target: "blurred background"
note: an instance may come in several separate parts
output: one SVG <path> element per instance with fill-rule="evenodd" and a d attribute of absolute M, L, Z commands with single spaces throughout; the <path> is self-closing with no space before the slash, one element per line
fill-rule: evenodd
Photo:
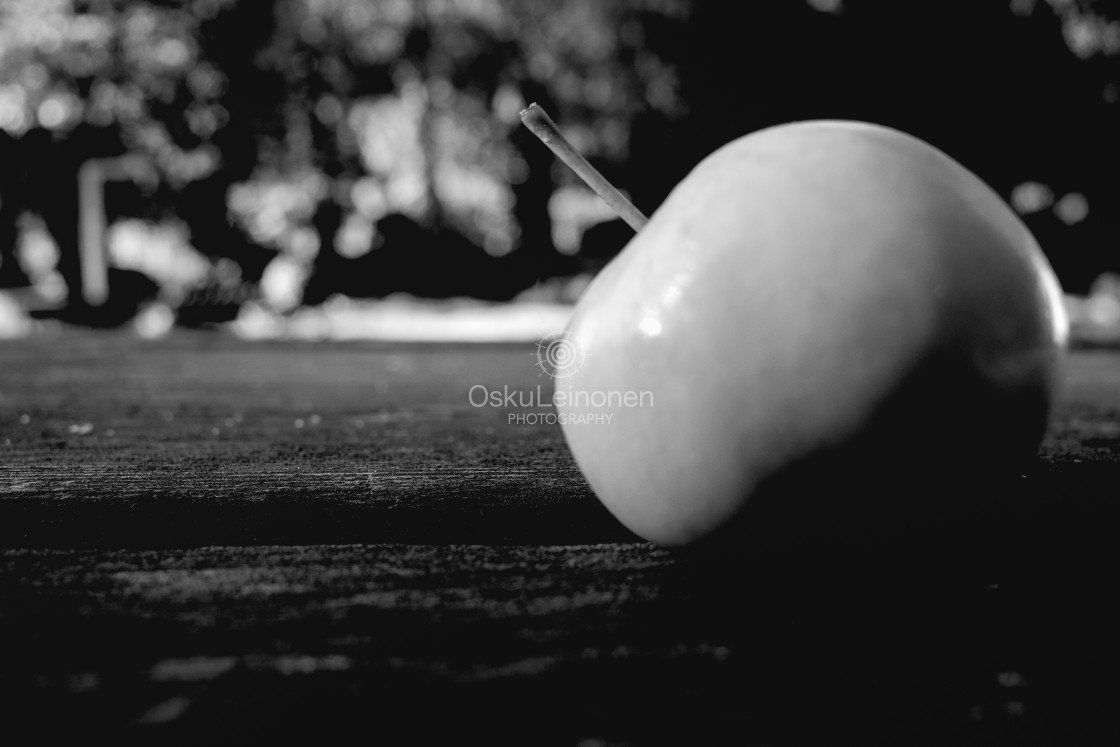
<path fill-rule="evenodd" d="M 594 274 L 626 243 L 632 233 L 519 123 L 518 110 L 535 100 L 547 109 L 576 147 L 648 215 L 697 161 L 725 142 L 762 127 L 798 119 L 845 118 L 878 122 L 910 132 L 941 148 L 981 176 L 1023 216 L 1060 276 L 1078 330 L 1107 337 L 1120 320 L 1120 3 L 1115 0 L 757 0 L 748 4 L 671 0 L 86 0 L 0 0 L 0 337 L 34 335 L 64 328 L 127 327 L 155 337 L 178 327 L 227 327 L 247 337 L 415 335 L 416 320 L 435 313 L 473 319 L 464 335 L 509 324 L 517 309 L 531 309 L 536 325 L 554 328 Z"/>

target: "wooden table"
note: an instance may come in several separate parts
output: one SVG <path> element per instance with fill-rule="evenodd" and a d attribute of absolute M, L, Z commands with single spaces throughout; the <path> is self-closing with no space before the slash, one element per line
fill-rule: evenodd
<path fill-rule="evenodd" d="M 854 558 L 830 549 L 755 554 L 732 564 L 657 549 L 629 535 L 600 507 L 576 468 L 556 425 L 511 425 L 507 409 L 471 406 L 469 387 L 547 387 L 528 346 L 244 343 L 220 334 L 180 334 L 154 343 L 121 335 L 66 333 L 56 339 L 0 343 L 0 713 L 4 722 L 58 732 L 125 734 L 168 741 L 234 742 L 266 736 L 323 736 L 345 727 L 389 742 L 460 741 L 473 737 L 516 744 L 838 744 L 1115 744 L 1118 736 L 1120 618 L 1115 611 L 1120 485 L 1120 354 L 1079 350 L 1071 360 L 1069 386 L 1036 466 L 998 488 L 1014 508 L 980 533 L 940 536 L 939 558 L 969 558 L 967 563 L 900 565 L 891 554 Z"/>

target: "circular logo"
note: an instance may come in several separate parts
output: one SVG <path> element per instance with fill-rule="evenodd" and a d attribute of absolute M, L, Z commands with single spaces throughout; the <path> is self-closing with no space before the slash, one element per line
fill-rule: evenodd
<path fill-rule="evenodd" d="M 558 331 L 545 336 L 537 345 L 535 353 L 536 363 L 543 373 L 555 379 L 571 377 L 580 371 L 585 361 L 584 352 L 578 341 L 569 331 Z"/>

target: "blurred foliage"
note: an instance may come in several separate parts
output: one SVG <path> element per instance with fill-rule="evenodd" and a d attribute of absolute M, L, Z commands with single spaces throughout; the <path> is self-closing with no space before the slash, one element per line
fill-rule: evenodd
<path fill-rule="evenodd" d="M 206 255 L 235 257 L 229 235 L 206 225 L 206 214 L 228 210 L 247 237 L 307 267 L 332 250 L 356 258 L 378 244 L 377 221 L 397 212 L 436 229 L 454 231 L 492 255 L 533 254 L 542 274 L 572 269 L 554 258 L 575 249 L 584 228 L 606 216 L 586 190 L 519 126 L 518 110 L 534 99 L 549 109 L 578 148 L 650 212 L 697 160 L 733 136 L 778 122 L 815 117 L 868 119 L 912 131 L 959 158 L 1020 207 L 1067 282 L 1077 287 L 1089 272 L 1117 264 L 1120 223 L 1112 208 L 1120 199 L 1115 169 L 1120 161 L 1120 3 L 1110 0 L 981 0 L 905 3 L 888 0 L 758 0 L 747 6 L 674 0 L 272 0 L 0 0 L 0 135 L 29 152 L 35 133 L 48 133 L 52 148 L 71 140 L 82 148 L 140 152 L 157 164 L 164 186 L 149 200 L 186 222 L 191 242 Z M 17 182 L 7 180 L 0 211 L 19 199 Z M 325 203 L 341 212 L 338 221 L 321 219 Z M 39 212 L 30 191 L 19 208 Z M 99 140 L 79 137 L 84 127 L 102 133 Z M 67 232 L 52 229 L 66 254 Z M 1056 256 L 1059 243 L 1074 254 Z"/>
<path fill-rule="evenodd" d="M 84 125 L 118 130 L 122 147 L 149 155 L 175 194 L 186 185 L 218 175 L 230 184 L 229 206 L 253 240 L 307 261 L 321 248 L 311 219 L 322 200 L 338 201 L 348 214 L 333 243 L 344 256 L 357 255 L 370 248 L 376 220 L 394 212 L 460 232 L 491 254 L 501 255 L 530 240 L 543 255 L 552 249 L 550 225 L 522 237 L 523 224 L 535 222 L 524 202 L 547 203 L 553 184 L 536 143 L 537 183 L 523 188 L 533 175 L 518 145 L 519 112 L 531 96 L 542 95 L 571 124 L 570 137 L 591 157 L 623 162 L 628 158 L 628 120 L 649 108 L 671 114 L 680 110 L 672 65 L 645 45 L 643 16 L 683 19 L 683 2 L 660 0 L 638 3 L 593 1 L 395 0 L 279 0 L 269 3 L 131 1 L 7 0 L 0 4 L 0 127 L 17 139 L 36 129 L 52 132 L 56 143 Z M 601 217 L 585 200 L 572 209 Z M 574 178 L 556 169 L 562 183 Z"/>
<path fill-rule="evenodd" d="M 156 158 L 165 175 L 178 184 L 212 174 L 220 155 L 212 141 L 230 116 L 220 102 L 225 83 L 224 73 L 203 57 L 198 38 L 202 22 L 220 10 L 221 2 L 203 0 L 177 8 L 145 3 L 106 2 L 74 3 L 64 0 L 5 0 L 0 6 L 0 127 L 18 137 L 35 126 L 64 133 L 84 121 L 97 126 L 121 126 L 126 144 Z"/>

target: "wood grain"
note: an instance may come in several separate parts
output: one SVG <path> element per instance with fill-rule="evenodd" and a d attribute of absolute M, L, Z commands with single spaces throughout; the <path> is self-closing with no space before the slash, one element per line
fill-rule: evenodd
<path fill-rule="evenodd" d="M 1072 360 L 1070 384 L 1037 465 L 1005 486 L 1013 510 L 985 533 L 926 537 L 924 544 L 840 554 L 834 548 L 722 558 L 669 553 L 634 540 L 601 509 L 577 471 L 556 426 L 510 426 L 506 411 L 469 405 L 470 385 L 532 387 L 541 383 L 529 347 L 274 343 L 250 344 L 202 333 L 146 343 L 115 335 L 6 343 L 0 348 L 0 596 L 0 702 L 6 723 L 35 727 L 43 736 L 108 734 L 187 743 L 340 736 L 343 728 L 389 743 L 632 744 L 732 743 L 741 744 L 1111 744 L 1117 734 L 1118 677 L 1114 604 L 1120 470 L 1120 356 L 1106 351 L 1081 351 Z"/>

